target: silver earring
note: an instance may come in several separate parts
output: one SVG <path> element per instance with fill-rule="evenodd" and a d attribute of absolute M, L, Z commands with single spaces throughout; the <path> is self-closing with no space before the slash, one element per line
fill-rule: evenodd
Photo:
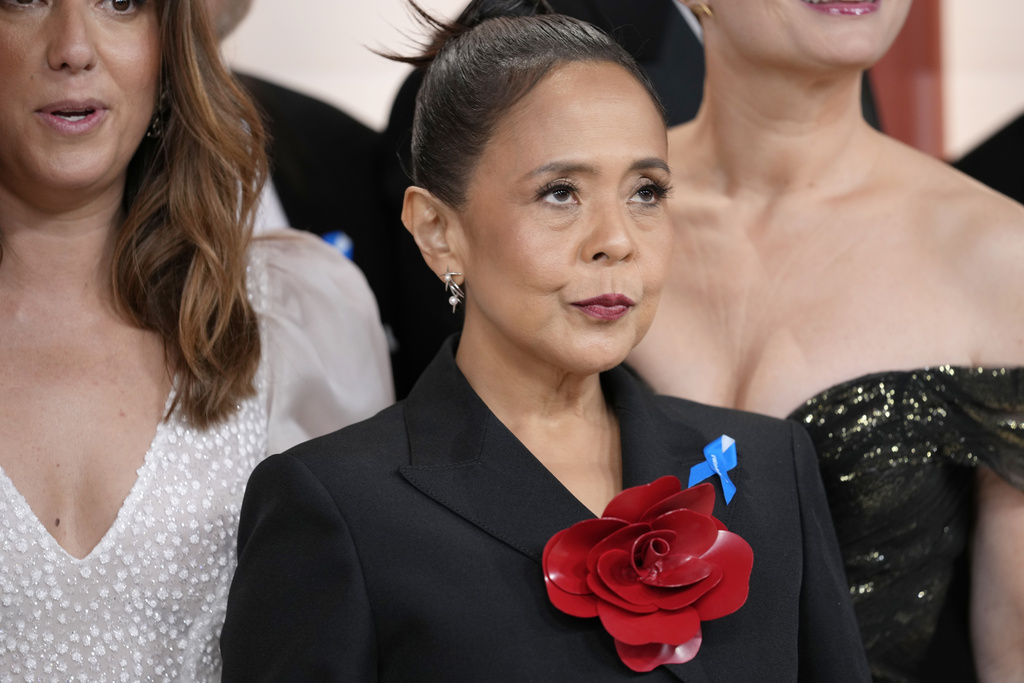
<path fill-rule="evenodd" d="M 459 303 L 464 300 L 465 296 L 459 285 L 455 281 L 453 277 L 463 275 L 459 272 L 450 272 L 446 265 L 446 271 L 443 277 L 445 285 L 446 292 L 450 293 L 448 302 L 452 307 L 452 311 L 454 315 Z"/>

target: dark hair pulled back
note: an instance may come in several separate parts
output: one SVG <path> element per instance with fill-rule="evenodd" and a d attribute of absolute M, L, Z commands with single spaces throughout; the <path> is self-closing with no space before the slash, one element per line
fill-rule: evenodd
<path fill-rule="evenodd" d="M 433 33 L 419 57 L 390 57 L 427 70 L 417 97 L 412 136 L 412 174 L 415 184 L 426 189 L 453 208 L 461 208 L 466 198 L 464 188 L 502 116 L 527 94 L 555 67 L 572 62 L 608 62 L 623 67 L 641 83 L 661 112 L 661 105 L 648 79 L 630 55 L 607 34 L 584 22 L 554 13 L 545 0 L 474 0 L 454 22 L 446 23 L 433 18 L 411 0 L 410 4 Z"/>

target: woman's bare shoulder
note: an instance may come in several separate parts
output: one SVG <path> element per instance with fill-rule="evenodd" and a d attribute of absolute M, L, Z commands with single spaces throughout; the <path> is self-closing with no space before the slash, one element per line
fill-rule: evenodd
<path fill-rule="evenodd" d="M 1024 207 L 1003 196 L 985 189 L 965 197 L 965 220 L 960 228 L 962 237 L 958 242 L 961 246 L 960 268 L 956 271 L 974 308 L 978 364 L 984 365 L 1024 365 Z"/>
<path fill-rule="evenodd" d="M 996 247 L 1000 250 L 1024 249 L 1024 206 L 962 173 L 946 163 L 892 140 L 885 152 L 885 185 L 894 201 L 902 203 L 915 216 L 921 228 L 936 239 L 935 246 L 945 245 L 963 258 L 992 256 L 988 252 Z"/>
<path fill-rule="evenodd" d="M 918 247 L 932 253 L 945 278 L 962 299 L 960 308 L 976 337 L 974 357 L 979 364 L 1024 364 L 1024 210 L 1024 206 L 976 181 L 941 161 L 895 142 L 886 149 L 886 182 L 894 209 L 905 213 L 918 235 Z"/>
<path fill-rule="evenodd" d="M 1016 283 L 1014 288 L 1024 294 L 1024 240 L 1024 206 L 941 162 L 936 161 L 935 183 L 926 194 L 934 221 L 950 238 L 947 243 L 957 259 L 965 266 L 972 282 L 982 285 L 989 279 L 982 271 L 989 273 L 992 284 Z"/>
<path fill-rule="evenodd" d="M 937 160 L 929 160 L 933 167 L 921 177 L 931 181 L 924 194 L 931 207 L 929 213 L 944 238 L 937 242 L 970 311 L 976 333 L 975 360 L 981 365 L 1024 365 L 1024 206 Z"/>

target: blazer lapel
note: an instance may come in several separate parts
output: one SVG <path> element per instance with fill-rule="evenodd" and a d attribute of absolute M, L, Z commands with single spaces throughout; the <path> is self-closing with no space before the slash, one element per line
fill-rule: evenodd
<path fill-rule="evenodd" d="M 454 342 L 452 337 L 423 375 L 406 400 L 406 421 L 410 442 L 410 464 L 400 468 L 401 475 L 414 487 L 472 524 L 539 563 L 545 543 L 556 533 L 592 515 L 517 439 L 480 400 L 454 363 Z M 619 416 L 622 439 L 624 488 L 647 483 L 667 474 L 676 474 L 686 484 L 689 468 L 703 461 L 704 436 L 679 421 L 672 420 L 659 409 L 649 392 L 621 368 L 602 374 L 602 388 Z M 710 683 L 700 655 L 693 662 L 661 668 L 686 683 Z"/>
<path fill-rule="evenodd" d="M 411 463 L 399 469 L 402 476 L 423 493 L 491 535 L 539 562 L 545 545 L 551 536 L 579 521 L 593 516 L 522 444 L 491 412 L 474 392 L 454 362 L 454 344 L 451 338 L 414 388 L 406 402 L 406 420 L 410 441 Z"/>
<path fill-rule="evenodd" d="M 619 419 L 622 444 L 623 474 L 623 488 L 647 484 L 665 475 L 676 475 L 686 488 L 690 467 L 704 461 L 703 447 L 709 440 L 683 422 L 671 419 L 657 406 L 652 394 L 624 369 L 618 368 L 602 375 L 602 384 L 606 396 L 612 401 Z M 710 679 L 704 665 L 702 657 L 698 654 L 696 658 L 684 664 L 666 665 L 661 668 L 687 683 L 708 683 Z M 719 490 L 716 496 L 716 515 L 726 514 Z"/>
<path fill-rule="evenodd" d="M 686 488 L 691 467 L 706 461 L 702 449 L 721 434 L 705 434 L 689 424 L 679 415 L 670 415 L 659 405 L 653 394 L 621 366 L 602 375 L 602 385 L 606 395 L 612 402 L 619 419 L 622 445 L 623 475 L 623 489 L 645 484 L 666 475 L 676 475 Z M 709 481 L 716 487 L 714 515 L 728 525 L 732 507 L 726 505 L 720 481 L 716 477 Z M 728 474 L 736 481 L 737 468 Z"/>

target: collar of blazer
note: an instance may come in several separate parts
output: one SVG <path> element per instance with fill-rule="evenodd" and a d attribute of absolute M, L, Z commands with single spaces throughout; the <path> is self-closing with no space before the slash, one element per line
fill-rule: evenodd
<path fill-rule="evenodd" d="M 457 335 L 448 339 L 440 352 L 421 377 L 405 402 L 405 419 L 410 441 L 410 464 L 400 468 L 401 475 L 418 490 L 487 533 L 540 563 L 544 545 L 553 534 L 593 515 L 502 424 L 474 392 L 454 362 Z M 646 484 L 666 474 L 677 474 L 685 485 L 690 467 L 704 461 L 703 446 L 718 435 L 708 436 L 686 422 L 683 414 L 668 415 L 657 403 L 650 392 L 621 367 L 602 374 L 602 388 L 619 416 L 622 445 L 624 487 Z M 709 683 L 700 655 L 688 663 L 661 667 L 687 683 Z M 729 508 L 725 506 L 718 483 L 715 515 L 728 525 Z M 539 566 L 536 580 L 543 581 Z"/>
<path fill-rule="evenodd" d="M 414 388 L 405 403 L 405 419 L 410 441 L 410 463 L 399 470 L 415 488 L 490 534 L 540 563 L 544 545 L 553 534 L 593 515 L 529 451 L 482 402 L 454 363 L 458 336 L 450 338 Z M 622 446 L 624 488 L 648 483 L 669 473 L 678 476 L 685 486 L 692 466 L 704 461 L 703 446 L 718 435 L 703 434 L 695 426 L 685 423 L 685 414 L 668 415 L 645 387 L 622 367 L 601 374 L 602 389 L 619 417 Z M 721 490 L 717 491 L 715 515 L 728 525 L 730 508 L 725 506 Z"/>

